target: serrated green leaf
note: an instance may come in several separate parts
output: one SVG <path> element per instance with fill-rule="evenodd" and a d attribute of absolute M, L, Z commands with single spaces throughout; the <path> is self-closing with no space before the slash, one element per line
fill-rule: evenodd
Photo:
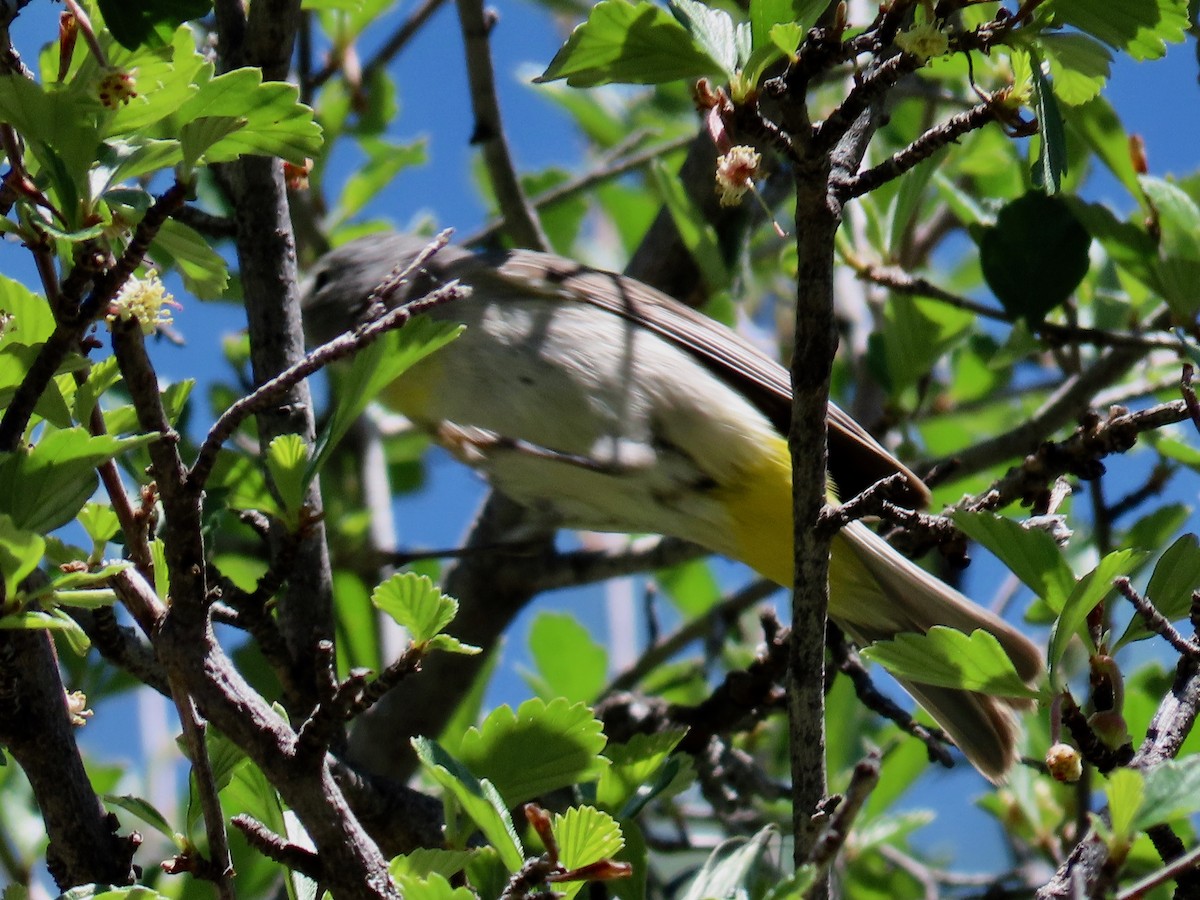
<path fill-rule="evenodd" d="M 371 600 L 374 606 L 389 616 L 408 631 L 414 644 L 424 644 L 438 635 L 454 618 L 458 610 L 457 600 L 442 593 L 429 577 L 411 572 L 401 572 L 393 575 L 376 587 L 372 593 Z"/>
<path fill-rule="evenodd" d="M 1070 25 L 1097 38 L 1115 49 L 1127 52 L 1135 60 L 1157 59 L 1166 53 L 1166 43 L 1183 42 L 1188 24 L 1187 0 L 1107 0 L 1103 3 L 1092 0 L 1053 0 L 1045 5 L 1056 21 Z"/>
<path fill-rule="evenodd" d="M 1039 529 L 1025 529 L 1014 521 L 990 512 L 971 513 L 958 512 L 953 515 L 954 524 L 967 535 L 990 551 L 1026 585 L 1057 612 L 1061 609 L 1075 587 L 1074 575 L 1054 540 L 1048 533 Z"/>
<path fill-rule="evenodd" d="M 241 68 L 222 74 L 202 84 L 199 91 L 180 107 L 176 120 L 183 126 L 205 119 L 230 120 L 211 123 L 205 133 L 205 140 L 213 139 L 200 153 L 205 162 L 211 163 L 231 161 L 244 154 L 276 156 L 299 165 L 319 152 L 322 142 L 321 130 L 314 120 L 312 110 L 298 100 L 298 89 L 289 83 L 263 80 L 261 69 Z M 190 155 L 196 151 L 195 138 L 182 135 L 186 154 Z M 232 127 L 237 122 L 245 122 L 243 127 Z"/>
<path fill-rule="evenodd" d="M 551 830 L 559 849 L 559 859 L 563 866 L 570 871 L 616 856 L 625 844 L 621 830 L 616 820 L 606 813 L 590 806 L 570 807 L 564 814 L 554 816 L 551 823 Z M 585 882 L 581 881 L 556 882 L 556 889 L 561 890 L 568 900 L 582 888 Z"/>
<path fill-rule="evenodd" d="M 661 8 L 647 0 L 601 0 L 592 9 L 587 20 L 576 28 L 535 83 L 563 79 L 573 87 L 590 87 L 610 83 L 654 84 L 713 75 L 727 81 L 731 74 L 696 42 L 684 27 Z"/>
<path fill-rule="evenodd" d="M 0 349 L 12 344 L 22 344 L 28 346 L 40 345 L 54 332 L 55 324 L 49 306 L 44 298 L 32 292 L 22 284 L 6 276 L 0 275 L 0 311 L 12 317 L 0 332 Z"/>
<path fill-rule="evenodd" d="M 607 651 L 575 617 L 565 613 L 541 612 L 534 620 L 529 631 L 529 650 L 536 668 L 536 675 L 526 678 L 544 699 L 559 697 L 572 701 L 590 702 L 596 698 L 606 683 L 608 659 Z"/>
<path fill-rule="evenodd" d="M 97 503 L 87 503 L 77 516 L 77 520 L 93 542 L 97 557 L 101 555 L 105 545 L 115 537 L 120 530 L 119 520 L 110 505 Z"/>
<path fill-rule="evenodd" d="M 515 713 L 507 704 L 491 712 L 480 726 L 466 731 L 458 750 L 458 757 L 471 771 L 492 782 L 508 804 L 514 806 L 547 792 L 582 782 L 596 781 L 610 763 L 600 755 L 606 742 L 601 725 L 586 705 L 557 699 L 548 704 L 539 699 L 531 699 L 522 704 Z"/>
<path fill-rule="evenodd" d="M 997 639 L 983 630 L 976 630 L 970 635 L 945 626 L 934 626 L 926 634 L 900 633 L 893 640 L 876 642 L 863 650 L 863 655 L 885 667 L 892 674 L 915 682 L 974 691 L 995 696 L 1034 699 L 1039 696 L 1039 692 L 1029 687 L 1017 672 L 1011 660 Z"/>
<path fill-rule="evenodd" d="M 1087 631 L 1083 627 L 1090 612 L 1113 590 L 1113 579 L 1120 575 L 1128 574 L 1147 553 L 1140 550 L 1121 550 L 1107 554 L 1093 570 L 1079 580 L 1063 607 L 1051 632 L 1047 656 L 1048 666 L 1052 676 L 1065 651 L 1070 638 L 1078 633 L 1090 643 Z"/>
<path fill-rule="evenodd" d="M 480 779 L 460 761 L 451 756 L 435 741 L 425 738 L 414 738 L 412 744 L 427 772 L 456 800 L 463 811 L 488 840 L 510 872 L 517 872 L 523 864 L 523 852 L 504 801 L 494 786 L 486 779 Z M 458 845 L 454 834 L 449 834 L 452 850 Z M 470 831 L 456 836 L 465 841 Z"/>
<path fill-rule="evenodd" d="M 1185 617 L 1190 610 L 1193 591 L 1200 587 L 1200 544 L 1194 534 L 1185 534 L 1178 538 L 1161 556 L 1148 583 L 1145 596 L 1166 619 L 1172 621 Z M 1153 635 L 1140 614 L 1134 614 L 1124 633 L 1113 647 L 1113 651 L 1129 643 L 1147 638 Z"/>
<path fill-rule="evenodd" d="M 427 644 L 427 649 L 431 651 L 447 652 L 462 655 L 477 655 L 483 651 L 479 646 L 468 644 L 452 636 L 444 634 L 439 634 L 430 639 Z"/>
<path fill-rule="evenodd" d="M 1049 67 L 1054 93 L 1061 102 L 1070 106 L 1076 106 L 1092 100 L 1103 88 L 1110 74 L 1111 54 L 1101 43 L 1083 34 L 1046 33 L 1039 37 L 1038 42 Z"/>

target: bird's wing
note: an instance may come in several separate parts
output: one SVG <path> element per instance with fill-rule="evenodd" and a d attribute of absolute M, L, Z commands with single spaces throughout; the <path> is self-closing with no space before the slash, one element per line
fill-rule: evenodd
<path fill-rule="evenodd" d="M 791 390 L 788 370 L 729 329 L 661 292 L 631 278 L 591 268 L 565 258 L 528 251 L 513 251 L 498 257 L 458 258 L 445 268 L 448 274 L 485 289 L 490 296 L 497 292 L 521 296 L 536 294 L 587 302 L 630 321 L 689 351 L 716 373 L 736 386 L 769 418 L 782 435 L 787 433 L 791 414 Z M 902 499 L 913 506 L 925 506 L 930 494 L 920 478 L 898 460 L 849 415 L 831 402 L 829 406 L 830 472 L 844 499 L 856 494 L 884 478 L 900 472 L 906 476 L 908 488 Z"/>

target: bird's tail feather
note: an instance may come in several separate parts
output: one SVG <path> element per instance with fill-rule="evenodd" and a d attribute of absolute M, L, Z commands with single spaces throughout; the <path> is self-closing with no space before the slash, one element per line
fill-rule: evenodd
<path fill-rule="evenodd" d="M 945 625 L 967 633 L 983 629 L 997 638 L 1022 678 L 1032 683 L 1040 677 L 1043 667 L 1041 653 L 1031 641 L 1007 623 L 900 555 L 861 523 L 852 523 L 835 538 L 840 545 L 831 557 L 831 616 L 859 643 L 890 639 L 903 632 L 925 633 L 933 625 Z M 995 697 L 958 689 L 901 681 L 902 686 L 923 706 L 981 772 L 994 782 L 1001 779 L 1017 758 L 1020 733 L 1016 713 L 1030 706 L 1029 701 Z"/>

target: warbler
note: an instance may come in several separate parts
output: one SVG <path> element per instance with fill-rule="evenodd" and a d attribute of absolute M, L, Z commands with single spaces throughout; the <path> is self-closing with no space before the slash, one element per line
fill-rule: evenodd
<path fill-rule="evenodd" d="M 729 329 L 641 282 L 544 253 L 517 251 L 487 256 L 448 246 L 429 259 L 392 301 L 403 304 L 454 278 L 473 289 L 470 297 L 428 314 L 467 325 L 461 337 L 412 367 L 387 389 L 380 400 L 430 432 L 510 497 L 567 527 L 604 532 L 658 533 L 688 540 L 746 564 L 780 585 L 791 586 L 793 574 L 791 467 L 786 435 L 791 414 L 790 376 L 783 367 Z M 860 645 L 944 625 L 969 633 L 981 628 L 996 637 L 1023 678 L 1033 683 L 1043 670 L 1040 652 L 1026 636 L 901 555 L 863 524 L 857 521 L 840 530 L 831 543 L 829 616 Z M 412 262 L 427 241 L 389 232 L 358 239 L 327 254 L 313 267 L 304 290 L 304 315 L 309 333 L 323 340 L 351 327 L 364 315 L 369 294 L 395 268 Z M 998 781 L 1017 759 L 1019 701 L 902 680 L 902 684 L 986 777 Z M 846 498 L 897 472 L 906 476 L 906 503 L 918 507 L 930 499 L 927 487 L 843 410 L 828 406 L 830 488 Z"/>

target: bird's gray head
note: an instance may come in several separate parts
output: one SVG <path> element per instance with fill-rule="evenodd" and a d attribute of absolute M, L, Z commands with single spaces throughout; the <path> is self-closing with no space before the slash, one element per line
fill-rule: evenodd
<path fill-rule="evenodd" d="M 395 269 L 405 269 L 430 244 L 429 239 L 396 232 L 383 232 L 356 239 L 324 255 L 312 268 L 300 286 L 305 329 L 311 343 L 323 343 L 357 324 L 365 312 L 368 295 Z M 445 247 L 423 269 L 423 273 L 389 299 L 392 305 L 398 305 L 424 294 L 442 280 L 442 271 L 446 265 L 469 254 L 459 248 Z"/>

